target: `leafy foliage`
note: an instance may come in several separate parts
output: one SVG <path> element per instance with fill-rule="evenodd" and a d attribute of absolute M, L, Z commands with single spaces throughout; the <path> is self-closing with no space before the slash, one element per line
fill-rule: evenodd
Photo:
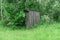
<path fill-rule="evenodd" d="M 40 12 L 41 16 L 41 20 L 43 23 L 46 22 L 56 21 L 60 21 L 60 15 L 59 17 L 60 13 L 60 0 L 37 0 L 39 1 L 35 0 L 1 0 L 3 1 L 2 6 L 3 10 L 3 14 L 4 20 L 2 20 L 6 23 L 4 24 L 11 25 L 23 25 L 24 24 L 25 26 L 25 14 L 24 10 L 35 10 Z"/>
<path fill-rule="evenodd" d="M 4 20 L 5 25 L 14 25 L 16 26 L 21 25 L 19 26 L 24 25 L 25 25 L 25 14 L 24 10 L 38 10 L 39 8 L 38 9 L 39 5 L 38 2 L 35 0 L 5 0 L 5 2 L 3 2 L 3 8 Z"/>
<path fill-rule="evenodd" d="M 60 1 L 58 0 L 45 0 L 43 5 L 42 3 L 41 6 L 42 4 L 41 9 L 42 16 L 46 15 L 47 17 L 48 15 L 51 20 L 52 22 L 52 20 L 55 21 L 59 21 L 60 19 L 60 15 L 59 17 L 60 13 L 60 10 L 59 12 L 60 8 Z"/>

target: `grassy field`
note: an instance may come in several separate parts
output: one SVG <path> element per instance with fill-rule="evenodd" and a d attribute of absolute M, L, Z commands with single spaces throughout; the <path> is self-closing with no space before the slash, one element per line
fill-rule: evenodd
<path fill-rule="evenodd" d="M 8 28 L 0 26 L 0 40 L 60 40 L 60 23 L 56 23 L 52 24 L 48 24 L 50 25 L 45 24 L 43 25 L 39 25 L 34 28 L 30 29 L 23 29 L 25 28 L 21 29 L 18 29 L 12 30 Z"/>

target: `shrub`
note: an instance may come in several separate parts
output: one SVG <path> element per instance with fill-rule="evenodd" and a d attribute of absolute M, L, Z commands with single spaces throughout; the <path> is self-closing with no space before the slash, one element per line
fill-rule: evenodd
<path fill-rule="evenodd" d="M 39 8 L 38 9 L 39 5 L 38 2 L 35 0 L 24 0 L 26 1 L 22 0 L 5 0 L 5 3 L 3 3 L 3 8 L 4 20 L 5 25 L 13 25 L 18 26 L 25 25 L 25 14 L 24 10 L 27 10 L 25 9 L 30 10 L 38 10 Z"/>
<path fill-rule="evenodd" d="M 49 0 L 47 1 L 48 0 L 44 1 L 45 3 L 46 4 L 42 4 L 42 6 L 40 10 L 41 10 L 42 15 L 46 15 L 45 14 L 49 16 L 51 20 L 58 21 L 60 18 L 59 17 L 60 13 L 59 9 L 60 11 L 60 1 L 58 0 Z"/>

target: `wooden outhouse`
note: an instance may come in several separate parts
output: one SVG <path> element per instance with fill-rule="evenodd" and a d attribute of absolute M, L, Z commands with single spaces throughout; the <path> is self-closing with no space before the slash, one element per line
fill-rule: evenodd
<path fill-rule="evenodd" d="M 26 14 L 26 18 L 25 23 L 27 28 L 31 27 L 39 23 L 40 19 L 40 13 L 37 11 L 33 11 L 30 10 L 26 11 L 26 12 L 25 16 Z"/>

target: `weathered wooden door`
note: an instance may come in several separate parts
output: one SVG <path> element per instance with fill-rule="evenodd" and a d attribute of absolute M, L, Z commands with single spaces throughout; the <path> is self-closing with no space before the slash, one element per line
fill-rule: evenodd
<path fill-rule="evenodd" d="M 25 24 L 26 22 L 26 27 L 30 27 L 34 26 L 34 25 L 39 23 L 40 19 L 40 13 L 36 11 L 28 11 L 26 14 L 26 19 Z"/>

